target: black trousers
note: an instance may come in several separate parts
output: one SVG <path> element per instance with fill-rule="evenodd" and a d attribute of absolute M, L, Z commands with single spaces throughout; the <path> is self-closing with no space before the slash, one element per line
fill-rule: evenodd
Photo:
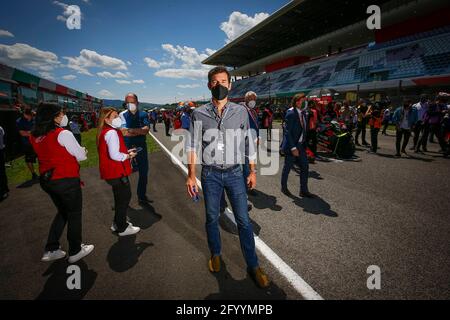
<path fill-rule="evenodd" d="M 386 132 L 389 124 L 389 121 L 383 121 L 383 125 L 382 134 L 386 135 L 388 133 Z"/>
<path fill-rule="evenodd" d="M 355 142 L 358 143 L 358 139 L 360 134 L 362 135 L 362 144 L 367 144 L 366 139 L 366 130 L 367 122 L 366 118 L 363 118 L 361 122 L 358 122 L 357 127 L 355 138 Z"/>
<path fill-rule="evenodd" d="M 309 130 L 307 133 L 307 138 L 308 146 L 315 156 L 317 152 L 317 142 L 318 144 L 317 135 L 317 131 L 315 130 Z"/>
<path fill-rule="evenodd" d="M 170 130 L 170 122 L 164 122 L 165 126 L 166 137 L 167 136 L 171 135 L 170 134 L 169 132 Z"/>
<path fill-rule="evenodd" d="M 419 144 L 421 134 L 424 132 L 425 126 L 422 121 L 418 121 L 415 125 L 414 130 L 414 134 L 413 143 L 414 149 L 418 149 L 417 150 L 420 148 L 420 144 L 418 147 L 418 142 Z"/>
<path fill-rule="evenodd" d="M 131 191 L 130 183 L 128 177 L 124 177 L 118 179 L 106 180 L 107 183 L 112 186 L 113 193 L 114 197 L 114 205 L 115 211 L 114 222 L 117 228 L 117 232 L 123 232 L 128 227 L 127 218 L 127 210 L 132 196 Z"/>
<path fill-rule="evenodd" d="M 441 149 L 445 151 L 446 149 L 446 144 L 443 137 L 440 124 L 429 124 L 425 126 L 423 135 L 416 149 L 420 149 L 420 144 L 425 151 L 427 148 L 427 144 L 428 138 L 430 134 L 436 136 L 440 145 Z"/>
<path fill-rule="evenodd" d="M 54 219 L 50 228 L 47 244 L 45 248 L 46 251 L 56 251 L 60 246 L 59 241 L 64 230 L 66 224 L 68 225 L 67 232 L 67 238 L 69 245 L 69 255 L 71 256 L 80 252 L 82 240 L 82 193 L 79 178 L 69 178 L 65 179 L 60 179 L 46 182 L 41 180 L 40 184 L 43 190 L 50 196 L 58 211 Z"/>
<path fill-rule="evenodd" d="M 397 154 L 400 154 L 400 151 L 404 152 L 407 145 L 409 141 L 411 134 L 410 130 L 404 129 L 397 129 L 396 134 L 396 148 Z M 403 138 L 403 144 L 401 144 L 402 140 Z M 401 150 L 400 148 L 401 146 Z"/>
<path fill-rule="evenodd" d="M 5 154 L 3 149 L 0 149 L 0 197 L 9 192 L 8 183 L 6 174 L 5 163 Z"/>
<path fill-rule="evenodd" d="M 371 131 L 370 129 L 371 135 L 371 148 L 373 152 L 377 152 L 378 146 L 378 136 L 380 129 L 381 128 L 377 128 L 371 127 Z"/>

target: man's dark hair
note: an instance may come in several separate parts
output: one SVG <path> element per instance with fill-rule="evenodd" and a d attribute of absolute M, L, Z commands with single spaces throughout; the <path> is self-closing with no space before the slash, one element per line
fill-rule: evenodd
<path fill-rule="evenodd" d="M 212 69 L 208 72 L 208 83 L 210 83 L 212 79 L 213 76 L 220 73 L 226 73 L 228 78 L 228 81 L 231 82 L 231 76 L 229 72 L 225 67 L 219 66 Z"/>

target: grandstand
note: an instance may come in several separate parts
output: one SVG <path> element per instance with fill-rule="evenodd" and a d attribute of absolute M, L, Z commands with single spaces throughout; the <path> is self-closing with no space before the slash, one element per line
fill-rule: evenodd
<path fill-rule="evenodd" d="M 412 97 L 424 93 L 433 93 L 439 90 L 447 90 L 450 85 L 450 7 L 447 1 L 436 0 L 394 1 L 379 1 L 375 3 L 363 1 L 340 1 L 305 0 L 293 1 L 241 36 L 202 62 L 213 65 L 224 65 L 231 68 L 234 81 L 230 97 L 236 101 L 242 100 L 246 91 L 252 90 L 259 94 L 260 98 L 285 100 L 298 92 L 307 92 L 323 88 L 336 90 L 341 93 L 338 98 L 354 101 L 361 97 L 377 99 L 387 95 L 394 101 L 406 96 Z M 382 28 L 378 30 L 370 30 L 366 27 L 367 7 L 372 4 L 377 4 L 381 7 Z"/>
<path fill-rule="evenodd" d="M 17 107 L 29 106 L 35 109 L 39 103 L 44 102 L 56 103 L 66 110 L 69 117 L 73 114 L 84 114 L 84 117 L 89 123 L 92 112 L 97 111 L 103 106 L 103 100 L 94 97 L 89 95 L 36 76 L 27 72 L 1 64 L 0 65 L 0 125 L 9 135 L 6 141 L 6 148 L 7 158 L 10 159 L 19 154 L 20 149 L 18 145 L 18 134 L 15 125 L 15 120 L 20 116 L 20 112 Z"/>

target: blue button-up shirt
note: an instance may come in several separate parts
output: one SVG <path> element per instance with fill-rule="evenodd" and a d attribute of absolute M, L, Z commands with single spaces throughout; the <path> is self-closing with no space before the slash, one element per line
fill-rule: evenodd
<path fill-rule="evenodd" d="M 137 111 L 134 115 L 129 111 L 127 110 L 120 113 L 120 116 L 122 120 L 122 128 L 133 129 L 139 129 L 150 125 L 147 113 L 143 111 Z M 128 137 L 124 137 L 126 144 L 128 148 L 132 147 L 133 145 L 138 146 L 145 145 L 146 141 L 146 135 L 140 135 L 142 136 Z"/>

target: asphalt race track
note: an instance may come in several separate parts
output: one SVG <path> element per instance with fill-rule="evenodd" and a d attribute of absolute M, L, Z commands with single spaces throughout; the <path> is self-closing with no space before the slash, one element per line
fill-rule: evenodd
<path fill-rule="evenodd" d="M 248 197 L 254 208 L 250 213 L 256 235 L 268 246 L 324 299 L 450 299 L 450 196 L 450 162 L 437 153 L 438 144 L 430 144 L 428 153 L 394 159 L 394 137 L 380 137 L 378 155 L 369 154 L 362 148 L 356 152 L 362 161 L 318 161 L 310 166 L 310 190 L 320 197 L 316 199 L 298 198 L 299 178 L 295 170 L 290 174 L 289 187 L 294 196 L 288 197 L 282 194 L 279 187 L 281 168 L 275 176 L 258 176 L 257 196 Z M 261 263 L 273 281 L 269 290 L 258 289 L 245 273 L 245 265 L 233 226 L 225 217 L 221 220 L 224 268 L 218 275 L 209 274 L 206 263 L 209 256 L 204 228 L 204 208 L 202 202 L 196 204 L 186 196 L 184 174 L 162 150 L 150 155 L 149 197 L 154 201 L 151 206 L 140 207 L 134 195 L 128 214 L 131 221 L 143 229 L 138 235 L 118 239 L 109 229 L 112 219 L 112 193 L 109 186 L 100 180 L 97 168 L 82 170 L 82 179 L 86 185 L 83 190 L 83 227 L 84 241 L 97 246 L 92 254 L 77 264 L 82 270 L 82 289 L 70 291 L 66 286 L 67 261 L 45 264 L 40 261 L 49 226 L 56 211 L 47 195 L 36 185 L 26 188 L 12 188 L 10 198 L 0 204 L 0 230 L 2 237 L 0 244 L 0 299 L 303 299 L 268 259 L 261 258 Z M 367 289 L 367 268 L 373 264 L 381 268 L 381 290 Z M 164 133 L 163 125 L 158 125 L 158 133 L 153 133 L 169 150 L 175 144 Z M 133 175 L 132 180 L 134 193 L 137 179 Z M 65 238 L 61 244 L 67 248 Z"/>

